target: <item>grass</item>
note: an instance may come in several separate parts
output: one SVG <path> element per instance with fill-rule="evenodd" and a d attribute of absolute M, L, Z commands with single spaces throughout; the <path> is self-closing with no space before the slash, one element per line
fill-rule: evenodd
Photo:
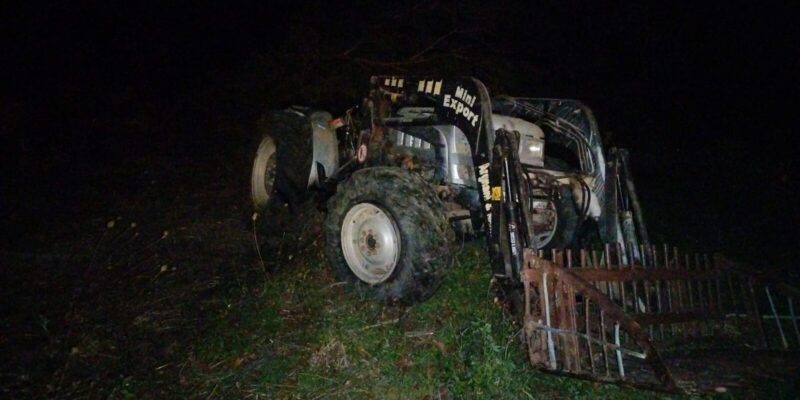
<path fill-rule="evenodd" d="M 353 398 L 357 399 L 520 398 L 615 398 L 619 399 L 666 397 L 658 394 L 545 374 L 529 367 L 520 346 L 515 326 L 493 301 L 483 249 L 480 242 L 464 245 L 440 290 L 428 301 L 406 308 L 382 306 L 337 282 L 330 276 L 320 249 L 316 248 L 294 263 L 272 273 L 259 291 L 233 292 L 220 300 L 211 326 L 193 346 L 193 361 L 184 372 L 187 386 L 195 389 L 194 395 L 200 398 L 209 396 L 255 398 Z"/>

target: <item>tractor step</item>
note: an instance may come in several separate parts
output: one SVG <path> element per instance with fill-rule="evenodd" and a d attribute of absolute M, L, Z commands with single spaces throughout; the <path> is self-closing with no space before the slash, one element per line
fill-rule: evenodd
<path fill-rule="evenodd" d="M 622 383 L 657 390 L 687 393 L 710 390 L 715 386 L 693 381 L 697 371 L 683 371 L 693 355 L 709 355 L 716 351 L 729 355 L 757 350 L 776 349 L 783 351 L 800 349 L 797 301 L 800 291 L 785 284 L 749 274 L 747 270 L 723 257 L 682 253 L 676 248 L 649 246 L 639 246 L 640 264 L 627 263 L 631 249 L 606 244 L 604 251 L 524 251 L 524 265 L 520 275 L 524 288 L 524 337 L 530 362 L 539 369 L 602 381 Z M 722 356 L 712 356 L 715 363 Z"/>

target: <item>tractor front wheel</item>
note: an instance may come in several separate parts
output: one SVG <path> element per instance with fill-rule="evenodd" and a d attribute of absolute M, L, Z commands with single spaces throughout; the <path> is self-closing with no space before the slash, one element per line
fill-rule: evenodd
<path fill-rule="evenodd" d="M 442 203 L 432 186 L 419 176 L 401 168 L 385 167 L 376 167 L 359 170 L 337 188 L 337 193 L 328 201 L 328 215 L 325 222 L 326 254 L 335 274 L 342 280 L 353 284 L 357 290 L 365 290 L 382 302 L 391 303 L 411 303 L 425 299 L 435 292 L 452 260 L 451 246 L 453 235 Z"/>

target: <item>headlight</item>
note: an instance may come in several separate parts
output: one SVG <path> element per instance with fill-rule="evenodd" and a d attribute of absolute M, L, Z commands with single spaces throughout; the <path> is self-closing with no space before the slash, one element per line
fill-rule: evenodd
<path fill-rule="evenodd" d="M 544 144 L 545 145 L 544 141 L 535 137 L 532 133 L 520 133 L 520 140 L 518 155 L 521 163 L 524 164 L 543 167 Z"/>

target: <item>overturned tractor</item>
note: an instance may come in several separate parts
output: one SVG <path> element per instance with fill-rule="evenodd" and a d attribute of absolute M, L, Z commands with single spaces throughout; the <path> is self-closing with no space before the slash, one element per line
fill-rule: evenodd
<path fill-rule="evenodd" d="M 369 97 L 340 117 L 294 108 L 264 118 L 251 177 L 251 190 L 256 220 L 271 208 L 297 204 L 312 196 L 327 213 L 325 224 L 326 254 L 335 274 L 386 303 L 420 301 L 434 293 L 451 262 L 451 245 L 454 234 L 485 239 L 498 298 L 523 321 L 523 335 L 532 364 L 545 370 L 609 381 L 620 381 L 673 391 L 694 390 L 662 353 L 686 339 L 710 336 L 734 330 L 755 346 L 797 347 L 800 340 L 793 302 L 797 290 L 749 276 L 746 271 L 720 257 L 689 256 L 651 245 L 624 148 L 604 151 L 597 124 L 589 107 L 572 100 L 491 96 L 478 79 L 442 79 L 425 77 L 373 76 Z"/>

